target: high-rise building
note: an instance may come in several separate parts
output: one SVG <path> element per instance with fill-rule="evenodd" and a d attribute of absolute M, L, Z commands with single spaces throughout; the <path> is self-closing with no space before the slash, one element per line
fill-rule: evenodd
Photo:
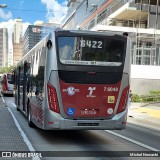
<path fill-rule="evenodd" d="M 23 33 L 23 26 L 22 19 L 20 18 L 18 18 L 14 20 L 14 31 L 13 35 L 14 35 L 13 41 L 14 43 L 18 43 L 19 44 L 20 43 L 20 39 L 22 39 Z"/>
<path fill-rule="evenodd" d="M 16 65 L 21 59 L 23 54 L 22 49 L 22 39 L 20 39 L 20 43 L 13 43 L 13 58 L 12 62 L 13 60 L 13 65 Z"/>
<path fill-rule="evenodd" d="M 18 63 L 22 57 L 22 42 L 23 30 L 23 26 L 22 19 L 20 18 L 18 18 L 14 20 L 14 26 L 13 41 L 13 60 L 12 64 L 14 64 L 14 65 Z"/>
<path fill-rule="evenodd" d="M 43 26 L 41 22 L 40 24 L 42 25 L 29 25 L 24 35 L 23 40 L 23 56 L 29 52 L 40 40 L 44 38 L 47 34 L 53 30 L 54 27 L 55 29 L 55 26 L 53 25 L 49 25 L 48 27 L 47 23 L 44 23 Z"/>
<path fill-rule="evenodd" d="M 10 66 L 8 67 L 13 66 L 13 52 L 11 48 L 8 53 L 8 66 Z"/>
<path fill-rule="evenodd" d="M 0 67 L 3 67 L 8 66 L 8 30 L 5 28 L 0 28 Z"/>

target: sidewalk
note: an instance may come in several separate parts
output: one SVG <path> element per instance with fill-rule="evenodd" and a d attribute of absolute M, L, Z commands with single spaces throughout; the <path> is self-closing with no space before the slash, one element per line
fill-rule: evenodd
<path fill-rule="evenodd" d="M 10 153 L 9 152 L 9 151 L 13 152 L 16 151 L 20 152 L 21 151 L 29 151 L 28 147 L 27 146 L 22 137 L 20 132 L 15 124 L 15 123 L 9 111 L 5 105 L 2 100 L 2 98 L 0 98 L 0 154 L 2 154 L 2 151 Z M 18 158 L 19 159 L 19 160 L 21 159 L 25 160 L 26 159 L 28 160 L 32 158 Z M 1 157 L 3 155 L 0 155 L 0 160 L 3 159 L 1 160 L 5 159 Z M 16 160 L 17 158 L 8 158 L 6 159 L 14 159 Z M 11 155 L 7 155 L 7 157 L 11 157 L 9 156 Z"/>
<path fill-rule="evenodd" d="M 145 104 L 147 105 L 140 103 L 131 103 L 131 104 L 128 114 L 128 123 L 130 123 L 141 126 L 152 129 L 160 131 L 160 103 Z"/>

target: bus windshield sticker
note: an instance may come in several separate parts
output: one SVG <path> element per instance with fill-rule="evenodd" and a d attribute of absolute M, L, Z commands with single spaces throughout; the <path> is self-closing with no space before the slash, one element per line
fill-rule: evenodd
<path fill-rule="evenodd" d="M 68 115 L 74 115 L 75 111 L 75 108 L 68 108 L 67 111 Z"/>

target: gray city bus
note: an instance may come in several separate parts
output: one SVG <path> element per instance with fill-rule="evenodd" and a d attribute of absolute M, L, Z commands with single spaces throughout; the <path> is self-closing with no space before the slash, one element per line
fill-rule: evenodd
<path fill-rule="evenodd" d="M 32 49 L 26 54 L 18 64 L 14 72 L 15 92 L 15 102 L 17 106 L 17 110 L 21 110 L 26 115 L 29 126 L 36 126 L 45 130 L 63 129 L 72 130 L 83 130 L 87 129 L 102 130 L 106 129 L 111 130 L 115 130 L 124 129 L 126 126 L 130 85 L 130 63 L 131 45 L 130 38 L 124 34 L 125 35 L 119 35 L 108 32 L 100 32 L 77 30 L 54 30 L 45 37 Z"/>

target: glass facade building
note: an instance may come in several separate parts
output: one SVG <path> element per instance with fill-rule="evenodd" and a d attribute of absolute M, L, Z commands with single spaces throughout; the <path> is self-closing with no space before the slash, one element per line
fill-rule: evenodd
<path fill-rule="evenodd" d="M 39 26 L 33 25 L 29 25 L 24 35 L 23 40 L 23 56 L 27 53 L 44 37 L 54 28 L 52 27 Z"/>

